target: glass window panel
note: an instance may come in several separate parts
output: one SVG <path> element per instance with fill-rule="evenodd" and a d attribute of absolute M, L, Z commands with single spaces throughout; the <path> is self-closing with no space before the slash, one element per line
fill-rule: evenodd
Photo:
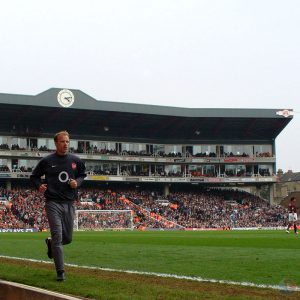
<path fill-rule="evenodd" d="M 7 146 L 8 142 L 8 138 L 6 137 L 0 137 L 0 144 L 6 144 Z"/>
<path fill-rule="evenodd" d="M 122 143 L 121 147 L 121 151 L 129 151 L 129 144 L 127 143 Z"/>
<path fill-rule="evenodd" d="M 114 142 L 107 142 L 107 149 L 109 150 L 116 151 L 116 143 Z"/>
<path fill-rule="evenodd" d="M 201 153 L 201 146 L 200 145 L 196 145 L 194 146 L 193 147 L 193 152 L 194 154 Z"/>
<path fill-rule="evenodd" d="M 246 157 L 248 156 L 252 156 L 253 152 L 253 146 L 251 145 L 224 145 L 224 154 L 228 156 L 242 156 Z"/>
<path fill-rule="evenodd" d="M 8 160 L 6 159 L 0 159 L 0 165 L 6 165 L 4 166 L 8 165 Z"/>
<path fill-rule="evenodd" d="M 166 145 L 165 148 L 165 153 L 168 154 L 173 154 L 182 153 L 182 145 Z"/>
<path fill-rule="evenodd" d="M 165 146 L 163 145 L 154 144 L 153 146 L 153 150 L 155 154 L 161 153 L 165 154 Z"/>
<path fill-rule="evenodd" d="M 27 139 L 25 138 L 20 138 L 18 139 L 18 143 L 20 147 L 21 148 L 22 148 L 26 149 L 27 147 Z"/>
<path fill-rule="evenodd" d="M 165 165 L 165 170 L 168 175 L 170 173 L 175 174 L 180 174 L 181 172 L 181 166 L 179 165 L 167 165 L 166 167 Z"/>
<path fill-rule="evenodd" d="M 46 143 L 46 139 L 38 139 L 37 142 L 37 146 L 38 148 L 46 146 L 47 142 Z"/>
<path fill-rule="evenodd" d="M 216 145 L 194 145 L 193 148 L 193 155 L 198 156 L 216 156 Z"/>
<path fill-rule="evenodd" d="M 204 165 L 203 168 L 203 175 L 210 176 L 211 176 L 211 177 L 215 175 L 215 166 L 213 165 Z"/>
<path fill-rule="evenodd" d="M 268 165 L 258 165 L 258 173 L 262 176 L 271 176 L 273 172 L 273 170 L 272 166 Z"/>
<path fill-rule="evenodd" d="M 48 142 L 49 145 L 48 148 L 54 150 L 55 148 L 55 144 L 53 139 L 50 139 Z M 76 148 L 77 148 L 77 146 L 73 147 Z"/>
<path fill-rule="evenodd" d="M 254 145 L 254 152 L 256 156 L 261 157 L 259 156 L 264 157 L 271 157 L 272 155 L 272 145 Z"/>

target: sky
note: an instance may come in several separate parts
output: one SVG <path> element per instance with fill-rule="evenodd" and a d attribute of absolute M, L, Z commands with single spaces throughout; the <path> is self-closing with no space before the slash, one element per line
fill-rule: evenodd
<path fill-rule="evenodd" d="M 295 0 L 114 0 L 1 0 L 0 5 L 0 93 L 31 95 L 36 95 L 50 88 L 61 88 L 78 89 L 98 100 L 196 108 L 251 108 L 294 109 L 294 118 L 276 139 L 276 149 L 277 167 L 287 171 L 300 172 L 300 111 L 299 107 L 300 91 L 300 1 Z"/>

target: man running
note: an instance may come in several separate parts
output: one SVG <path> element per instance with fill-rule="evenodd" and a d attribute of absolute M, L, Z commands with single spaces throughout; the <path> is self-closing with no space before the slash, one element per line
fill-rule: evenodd
<path fill-rule="evenodd" d="M 46 239 L 46 243 L 48 248 L 48 257 L 54 260 L 57 276 L 57 281 L 65 281 L 63 245 L 71 243 L 72 239 L 74 215 L 75 211 L 74 202 L 77 198 L 77 189 L 82 183 L 86 175 L 84 163 L 75 155 L 68 153 L 69 147 L 69 133 L 66 131 L 61 131 L 54 135 L 54 140 L 56 148 L 55 152 L 41 159 L 34 169 L 30 178 L 38 190 L 43 193 L 46 199 L 45 208 L 50 228 L 51 236 Z M 41 176 L 46 176 L 43 181 Z"/>

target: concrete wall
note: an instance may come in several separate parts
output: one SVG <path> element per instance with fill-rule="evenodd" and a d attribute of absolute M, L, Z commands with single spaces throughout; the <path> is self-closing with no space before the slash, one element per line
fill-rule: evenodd
<path fill-rule="evenodd" d="M 52 292 L 42 289 L 28 286 L 21 284 L 10 282 L 0 280 L 0 300 L 56 300 L 79 300 L 84 298 L 77 298 L 60 294 L 58 293 Z"/>

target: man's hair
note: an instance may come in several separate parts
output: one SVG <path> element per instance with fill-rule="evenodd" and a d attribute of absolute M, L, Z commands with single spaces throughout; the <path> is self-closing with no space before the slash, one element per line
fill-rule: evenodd
<path fill-rule="evenodd" d="M 69 133 L 65 130 L 63 131 L 61 131 L 55 134 L 54 137 L 54 141 L 57 142 L 59 134 L 60 135 L 65 135 L 69 137 Z"/>
<path fill-rule="evenodd" d="M 293 201 L 296 200 L 296 199 L 297 198 L 293 197 L 289 200 Z"/>

